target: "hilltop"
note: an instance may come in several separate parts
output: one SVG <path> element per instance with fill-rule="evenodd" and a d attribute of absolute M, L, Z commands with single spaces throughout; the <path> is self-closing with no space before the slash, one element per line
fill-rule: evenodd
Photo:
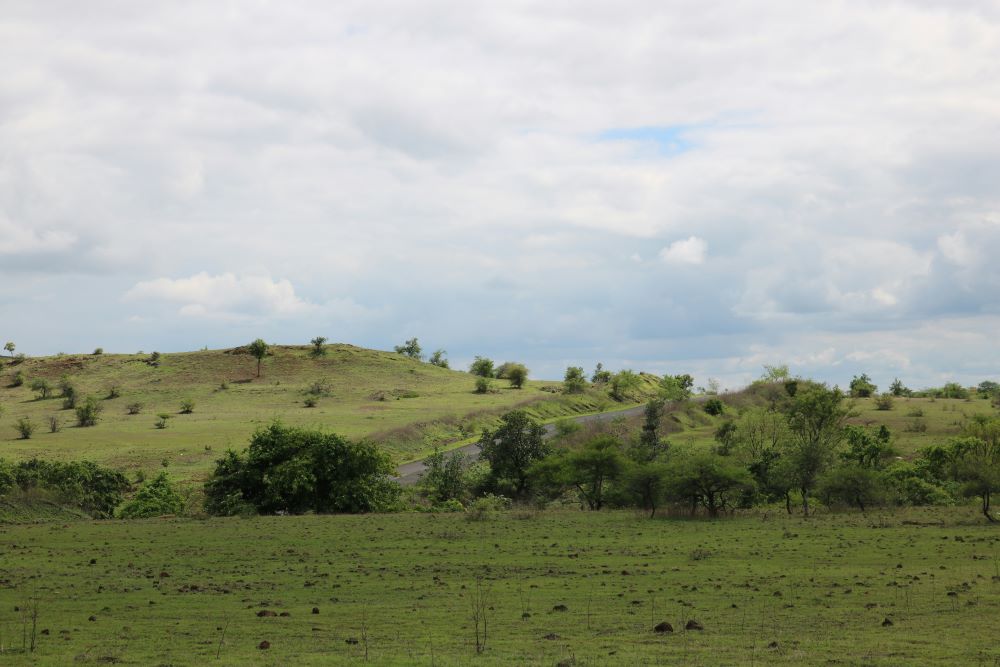
<path fill-rule="evenodd" d="M 539 421 L 621 407 L 596 388 L 572 397 L 562 394 L 558 382 L 529 381 L 523 389 L 511 389 L 505 380 L 496 380 L 496 393 L 474 394 L 474 377 L 464 372 L 445 369 L 397 354 L 342 344 L 326 345 L 324 356 L 313 357 L 310 346 L 272 346 L 262 365 L 261 377 L 256 377 L 256 361 L 246 348 L 152 355 L 142 354 L 62 355 L 6 361 L 0 375 L 0 445 L 5 458 L 87 459 L 127 470 L 153 471 L 165 465 L 177 479 L 200 480 L 226 448 L 243 449 L 254 429 L 277 418 L 290 425 L 321 427 L 351 438 L 372 438 L 402 463 L 423 456 L 436 446 L 446 446 L 473 436 L 507 410 L 521 407 Z M 66 377 L 81 397 L 95 396 L 103 409 L 98 425 L 78 428 L 73 410 L 63 408 L 57 384 Z M 32 439 L 20 440 L 14 424 L 25 416 L 37 426 Z M 40 400 L 30 386 L 39 377 L 54 386 L 53 397 Z M 645 383 L 635 397 L 638 402 L 652 392 L 657 377 L 643 376 Z M 181 403 L 193 400 L 193 412 L 181 415 Z M 170 415 L 162 430 L 154 425 L 161 413 Z M 57 418 L 60 431 L 49 432 L 49 419 Z M 140 413 L 129 415 L 128 406 L 140 403 Z M 22 386 L 12 386 L 17 373 L 25 378 Z M 308 398 L 316 399 L 315 407 L 305 406 Z M 110 399 L 113 387 L 119 395 Z"/>

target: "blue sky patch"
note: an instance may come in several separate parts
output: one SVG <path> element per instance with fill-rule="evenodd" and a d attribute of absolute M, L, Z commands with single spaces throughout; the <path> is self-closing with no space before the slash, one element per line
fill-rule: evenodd
<path fill-rule="evenodd" d="M 598 136 L 598 141 L 622 141 L 642 143 L 654 148 L 661 155 L 671 156 L 683 153 L 694 148 L 694 143 L 684 137 L 684 133 L 690 130 L 690 126 L 678 125 L 676 126 L 648 126 L 629 128 L 612 128 L 601 132 Z"/>

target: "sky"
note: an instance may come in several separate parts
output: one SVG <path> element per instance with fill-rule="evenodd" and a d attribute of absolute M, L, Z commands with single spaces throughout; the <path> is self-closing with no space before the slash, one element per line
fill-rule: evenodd
<path fill-rule="evenodd" d="M 837 1 L 469 2 L 183 1 L 161 3 L 0 0 L 0 336 L 27 354 L 229 348 L 259 337 L 278 344 L 303 344 L 315 336 L 384 350 L 416 335 L 426 350 L 446 349 L 454 367 L 465 368 L 474 355 L 525 362 L 535 378 L 559 379 L 568 365 L 690 374 L 734 388 L 762 374 L 764 364 L 788 364 L 795 374 L 844 385 L 863 371 L 885 389 L 895 376 L 913 388 L 1000 378 L 996 340 L 1000 314 L 1000 6 L 993 0 Z"/>

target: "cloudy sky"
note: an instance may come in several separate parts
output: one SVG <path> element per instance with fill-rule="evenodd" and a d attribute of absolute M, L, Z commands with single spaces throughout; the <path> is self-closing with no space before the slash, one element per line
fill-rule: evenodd
<path fill-rule="evenodd" d="M 1000 7 L 992 0 L 703 2 L 390 2 L 258 1 L 156 3 L 0 0 L 0 336 L 30 355 L 85 351 L 173 351 L 234 346 L 260 336 L 277 343 L 303 343 L 315 335 L 383 350 L 413 335 L 464 367 L 474 354 L 525 361 L 537 377 L 559 378 L 568 364 L 694 374 L 732 387 L 761 374 L 762 364 L 789 363 L 795 372 L 843 384 L 862 370 L 884 387 L 897 375 L 913 387 L 997 377 L 1000 300 Z"/>

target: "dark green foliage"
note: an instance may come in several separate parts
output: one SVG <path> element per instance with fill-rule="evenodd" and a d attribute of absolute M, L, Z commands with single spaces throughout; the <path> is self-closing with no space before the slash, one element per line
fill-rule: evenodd
<path fill-rule="evenodd" d="M 623 401 L 631 397 L 633 393 L 639 386 L 641 381 L 639 375 L 629 369 L 625 369 L 612 376 L 610 382 L 610 396 L 617 401 Z"/>
<path fill-rule="evenodd" d="M 888 393 L 884 393 L 874 398 L 874 403 L 877 410 L 882 411 L 889 411 L 893 409 L 894 405 L 894 399 L 892 394 Z"/>
<path fill-rule="evenodd" d="M 668 497 L 676 501 L 690 503 L 692 514 L 700 503 L 707 511 L 709 516 L 714 518 L 722 511 L 736 506 L 740 498 L 754 488 L 753 480 L 748 471 L 729 458 L 711 454 L 700 453 L 682 457 L 668 465 Z"/>
<path fill-rule="evenodd" d="M 850 383 L 850 396 L 853 398 L 868 398 L 877 392 L 877 386 L 873 383 L 868 375 L 863 373 L 859 376 L 854 376 Z"/>
<path fill-rule="evenodd" d="M 436 448 L 434 453 L 425 460 L 426 469 L 419 483 L 421 490 L 435 506 L 450 501 L 461 501 L 465 494 L 464 457 L 459 451 L 447 455 Z"/>
<path fill-rule="evenodd" d="M 443 349 L 438 349 L 433 352 L 429 359 L 429 363 L 431 364 L 445 369 L 450 368 L 449 362 L 445 356 L 448 353 Z"/>
<path fill-rule="evenodd" d="M 103 407 L 95 397 L 88 396 L 82 404 L 76 406 L 75 410 L 78 426 L 85 427 L 95 426 L 99 420 Z"/>
<path fill-rule="evenodd" d="M 143 485 L 132 500 L 125 504 L 119 513 L 120 517 L 128 519 L 157 517 L 158 516 L 181 514 L 184 508 L 184 501 L 165 472 L 161 472 L 152 480 Z"/>
<path fill-rule="evenodd" d="M 896 377 L 890 385 L 889 393 L 895 397 L 899 397 L 910 396 L 912 392 Z"/>
<path fill-rule="evenodd" d="M 529 371 L 527 367 L 519 363 L 507 363 L 508 366 L 505 377 L 509 380 L 512 387 L 518 389 L 522 388 L 528 377 Z"/>
<path fill-rule="evenodd" d="M 39 490 L 51 494 L 60 502 L 77 507 L 98 518 L 111 518 L 115 508 L 121 503 L 124 493 L 129 487 L 128 481 L 121 472 L 100 466 L 88 461 L 56 462 L 33 459 L 8 466 L 0 459 L 0 493 L 4 492 L 5 478 L 9 487 L 18 487 L 23 491 Z"/>
<path fill-rule="evenodd" d="M 403 345 L 398 345 L 394 347 L 395 352 L 416 360 L 422 359 L 422 349 L 416 337 L 405 341 Z"/>
<path fill-rule="evenodd" d="M 494 384 L 491 378 L 483 376 L 478 376 L 475 381 L 475 393 L 480 394 L 494 393 L 495 391 Z"/>
<path fill-rule="evenodd" d="M 491 489 L 503 492 L 509 492 L 514 497 L 523 497 L 528 489 L 528 469 L 537 461 L 541 460 L 550 453 L 550 448 L 543 439 L 544 429 L 523 411 L 517 410 L 504 414 L 501 418 L 501 425 L 494 431 L 484 430 L 480 439 L 481 458 L 490 464 L 490 473 L 487 483 Z"/>
<path fill-rule="evenodd" d="M 894 456 L 895 452 L 891 446 L 891 434 L 885 424 L 876 429 L 852 425 L 847 425 L 844 431 L 849 450 L 840 454 L 841 458 L 846 462 L 870 469 L 881 469 L 890 457 Z"/>
<path fill-rule="evenodd" d="M 390 457 L 372 443 L 363 441 L 353 442 L 332 433 L 289 427 L 276 422 L 254 434 L 248 449 L 243 455 L 230 451 L 217 462 L 215 470 L 205 486 L 207 512 L 214 514 L 229 514 L 235 508 L 248 505 L 265 514 L 284 512 L 298 514 L 309 511 L 329 513 L 385 511 L 395 507 L 401 489 L 389 478 L 395 471 Z"/>
<path fill-rule="evenodd" d="M 725 407 L 721 400 L 717 398 L 711 398 L 705 401 L 703 408 L 706 413 L 713 416 L 719 416 L 723 414 L 725 410 Z"/>
<path fill-rule="evenodd" d="M 660 394 L 665 400 L 674 401 L 680 401 L 685 400 L 690 397 L 694 381 L 693 377 L 688 374 L 682 374 L 680 375 L 665 375 L 662 379 L 660 385 Z"/>
<path fill-rule="evenodd" d="M 592 510 L 600 510 L 605 504 L 608 487 L 622 474 L 626 467 L 626 460 L 622 454 L 622 444 L 612 436 L 601 436 L 586 443 L 579 449 L 568 451 L 563 450 L 548 456 L 533 465 L 530 471 L 533 489 L 541 495 L 556 498 L 569 489 L 575 489 L 581 500 Z"/>
<path fill-rule="evenodd" d="M 667 464 L 655 462 L 632 465 L 624 472 L 621 484 L 624 500 L 629 504 L 650 511 L 650 518 L 654 518 L 656 510 L 665 503 L 670 485 L 670 469 Z"/>
<path fill-rule="evenodd" d="M 327 341 L 327 338 L 322 336 L 318 336 L 310 340 L 313 347 L 310 352 L 311 356 L 316 357 L 325 356 L 326 352 L 325 345 Z"/>
<path fill-rule="evenodd" d="M 948 398 L 965 399 L 969 397 L 969 393 L 967 389 L 958 383 L 952 382 L 946 384 L 937 392 L 937 396 L 941 398 Z"/>
<path fill-rule="evenodd" d="M 653 461 L 667 451 L 666 443 L 662 442 L 659 434 L 664 411 L 664 400 L 656 398 L 649 401 L 645 407 L 643 424 L 639 439 L 639 448 L 633 457 L 643 462 Z"/>
<path fill-rule="evenodd" d="M 841 504 L 856 507 L 863 512 L 869 507 L 882 503 L 885 499 L 885 484 L 881 474 L 872 468 L 854 463 L 850 463 L 832 468 L 823 474 L 818 483 L 817 494 L 827 506 Z"/>
<path fill-rule="evenodd" d="M 714 437 L 718 445 L 716 450 L 718 454 L 725 456 L 730 455 L 737 439 L 737 426 L 731 419 L 722 423 L 714 433 Z"/>
<path fill-rule="evenodd" d="M 611 381 L 612 376 L 611 372 L 603 368 L 603 364 L 599 362 L 596 366 L 591 378 L 591 382 L 595 384 L 605 384 Z"/>
<path fill-rule="evenodd" d="M 92 354 L 95 356 L 98 356 L 103 355 L 104 351 L 102 347 L 99 347 L 95 348 Z"/>
<path fill-rule="evenodd" d="M 189 414 L 193 413 L 195 405 L 195 400 L 188 398 L 181 400 L 180 409 L 180 414 Z"/>
<path fill-rule="evenodd" d="M 820 384 L 812 384 L 799 390 L 787 408 L 788 427 L 790 436 L 782 456 L 788 466 L 787 471 L 791 480 L 801 493 L 804 514 L 809 515 L 809 494 L 814 487 L 819 477 L 833 463 L 837 451 L 844 439 L 844 425 L 850 411 L 843 404 L 843 394 L 838 388 L 830 389 Z"/>
<path fill-rule="evenodd" d="M 986 399 L 1000 396 L 1000 383 L 992 381 L 982 381 L 977 388 L 977 394 L 981 397 Z"/>
<path fill-rule="evenodd" d="M 268 354 L 269 346 L 263 339 L 258 338 L 248 345 L 248 351 L 257 361 L 257 369 L 256 373 L 257 377 L 260 377 L 261 371 L 261 363 L 264 357 Z M 154 353 L 155 356 L 158 353 Z"/>
<path fill-rule="evenodd" d="M 23 371 L 17 371 L 14 375 L 11 382 L 11 387 L 18 387 L 23 386 L 26 379 L 25 375 Z"/>
<path fill-rule="evenodd" d="M 494 377 L 494 363 L 491 359 L 477 355 L 470 366 L 469 372 L 474 375 L 481 377 L 488 378 Z"/>
<path fill-rule="evenodd" d="M 585 389 L 587 384 L 582 367 L 568 367 L 566 370 L 563 383 L 563 392 L 569 394 L 575 394 L 582 393 Z"/>

